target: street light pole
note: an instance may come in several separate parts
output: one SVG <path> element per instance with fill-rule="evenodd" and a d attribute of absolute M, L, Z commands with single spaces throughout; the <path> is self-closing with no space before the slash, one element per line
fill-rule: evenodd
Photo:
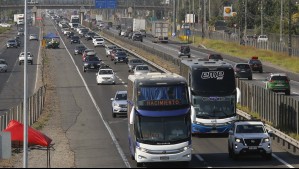
<path fill-rule="evenodd" d="M 283 21 L 283 0 L 281 0 L 281 12 L 280 25 L 280 40 L 281 44 L 283 40 L 282 36 L 283 30 L 282 31 L 283 27 L 282 29 Z"/>
<path fill-rule="evenodd" d="M 261 0 L 261 35 L 263 35 L 263 0 Z"/>
<path fill-rule="evenodd" d="M 292 56 L 292 27 L 291 29 L 292 25 L 292 9 L 291 11 L 292 4 L 291 0 L 289 0 L 289 39 L 288 46 L 289 50 L 288 51 L 289 56 Z"/>
<path fill-rule="evenodd" d="M 248 2 L 249 1 L 245 0 L 245 23 L 244 36 L 245 38 L 247 35 L 247 8 Z"/>
<path fill-rule="evenodd" d="M 28 95 L 27 82 L 28 81 L 27 76 L 27 55 L 28 57 L 27 48 L 27 0 L 24 0 L 24 39 L 24 110 L 23 114 L 24 124 L 24 129 L 23 152 L 23 168 L 28 168 L 28 126 L 27 121 L 28 123 L 27 108 L 27 99 Z"/>
<path fill-rule="evenodd" d="M 176 19 L 176 1 L 178 0 L 173 0 L 173 33 L 175 36 L 177 31 L 177 27 L 176 24 L 177 26 Z"/>

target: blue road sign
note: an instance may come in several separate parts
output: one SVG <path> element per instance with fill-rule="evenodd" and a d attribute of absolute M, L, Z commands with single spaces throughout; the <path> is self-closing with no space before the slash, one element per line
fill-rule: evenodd
<path fill-rule="evenodd" d="M 186 29 L 186 36 L 191 36 L 191 30 L 190 29 Z"/>
<path fill-rule="evenodd" d="M 101 9 L 115 9 L 117 5 L 117 4 L 116 0 L 95 0 L 95 7 Z"/>

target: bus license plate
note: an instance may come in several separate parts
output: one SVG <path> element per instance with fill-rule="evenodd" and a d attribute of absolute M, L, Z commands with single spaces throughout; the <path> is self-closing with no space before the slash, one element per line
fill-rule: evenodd
<path fill-rule="evenodd" d="M 168 161 L 169 159 L 169 157 L 165 156 L 161 157 L 160 156 L 160 160 L 164 161 Z"/>
<path fill-rule="evenodd" d="M 259 148 L 255 146 L 251 146 L 250 148 L 249 146 L 249 150 L 257 150 Z"/>

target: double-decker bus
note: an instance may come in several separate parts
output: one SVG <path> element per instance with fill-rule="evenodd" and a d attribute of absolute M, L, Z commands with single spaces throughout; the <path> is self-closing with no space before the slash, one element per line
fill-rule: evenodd
<path fill-rule="evenodd" d="M 211 60 L 191 59 L 186 60 L 182 60 L 180 68 L 180 75 L 186 78 L 188 82 L 190 99 L 191 103 L 192 135 L 198 134 L 213 133 L 220 133 L 227 134 L 232 126 L 232 122 L 236 121 L 237 99 L 237 92 L 234 71 L 233 66 L 223 61 Z"/>
<path fill-rule="evenodd" d="M 187 81 L 182 77 L 176 74 L 156 73 L 147 73 L 149 74 L 137 75 L 130 75 L 128 78 L 128 134 L 131 157 L 137 161 L 137 167 L 143 166 L 143 163 L 168 162 L 181 162 L 188 163 L 191 159 L 191 140 L 192 136 L 191 129 L 191 106 L 189 100 Z"/>

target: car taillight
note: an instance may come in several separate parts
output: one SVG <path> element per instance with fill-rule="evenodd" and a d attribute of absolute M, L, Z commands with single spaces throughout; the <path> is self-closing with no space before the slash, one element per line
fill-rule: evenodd
<path fill-rule="evenodd" d="M 289 83 L 289 80 L 286 80 L 286 83 Z"/>

